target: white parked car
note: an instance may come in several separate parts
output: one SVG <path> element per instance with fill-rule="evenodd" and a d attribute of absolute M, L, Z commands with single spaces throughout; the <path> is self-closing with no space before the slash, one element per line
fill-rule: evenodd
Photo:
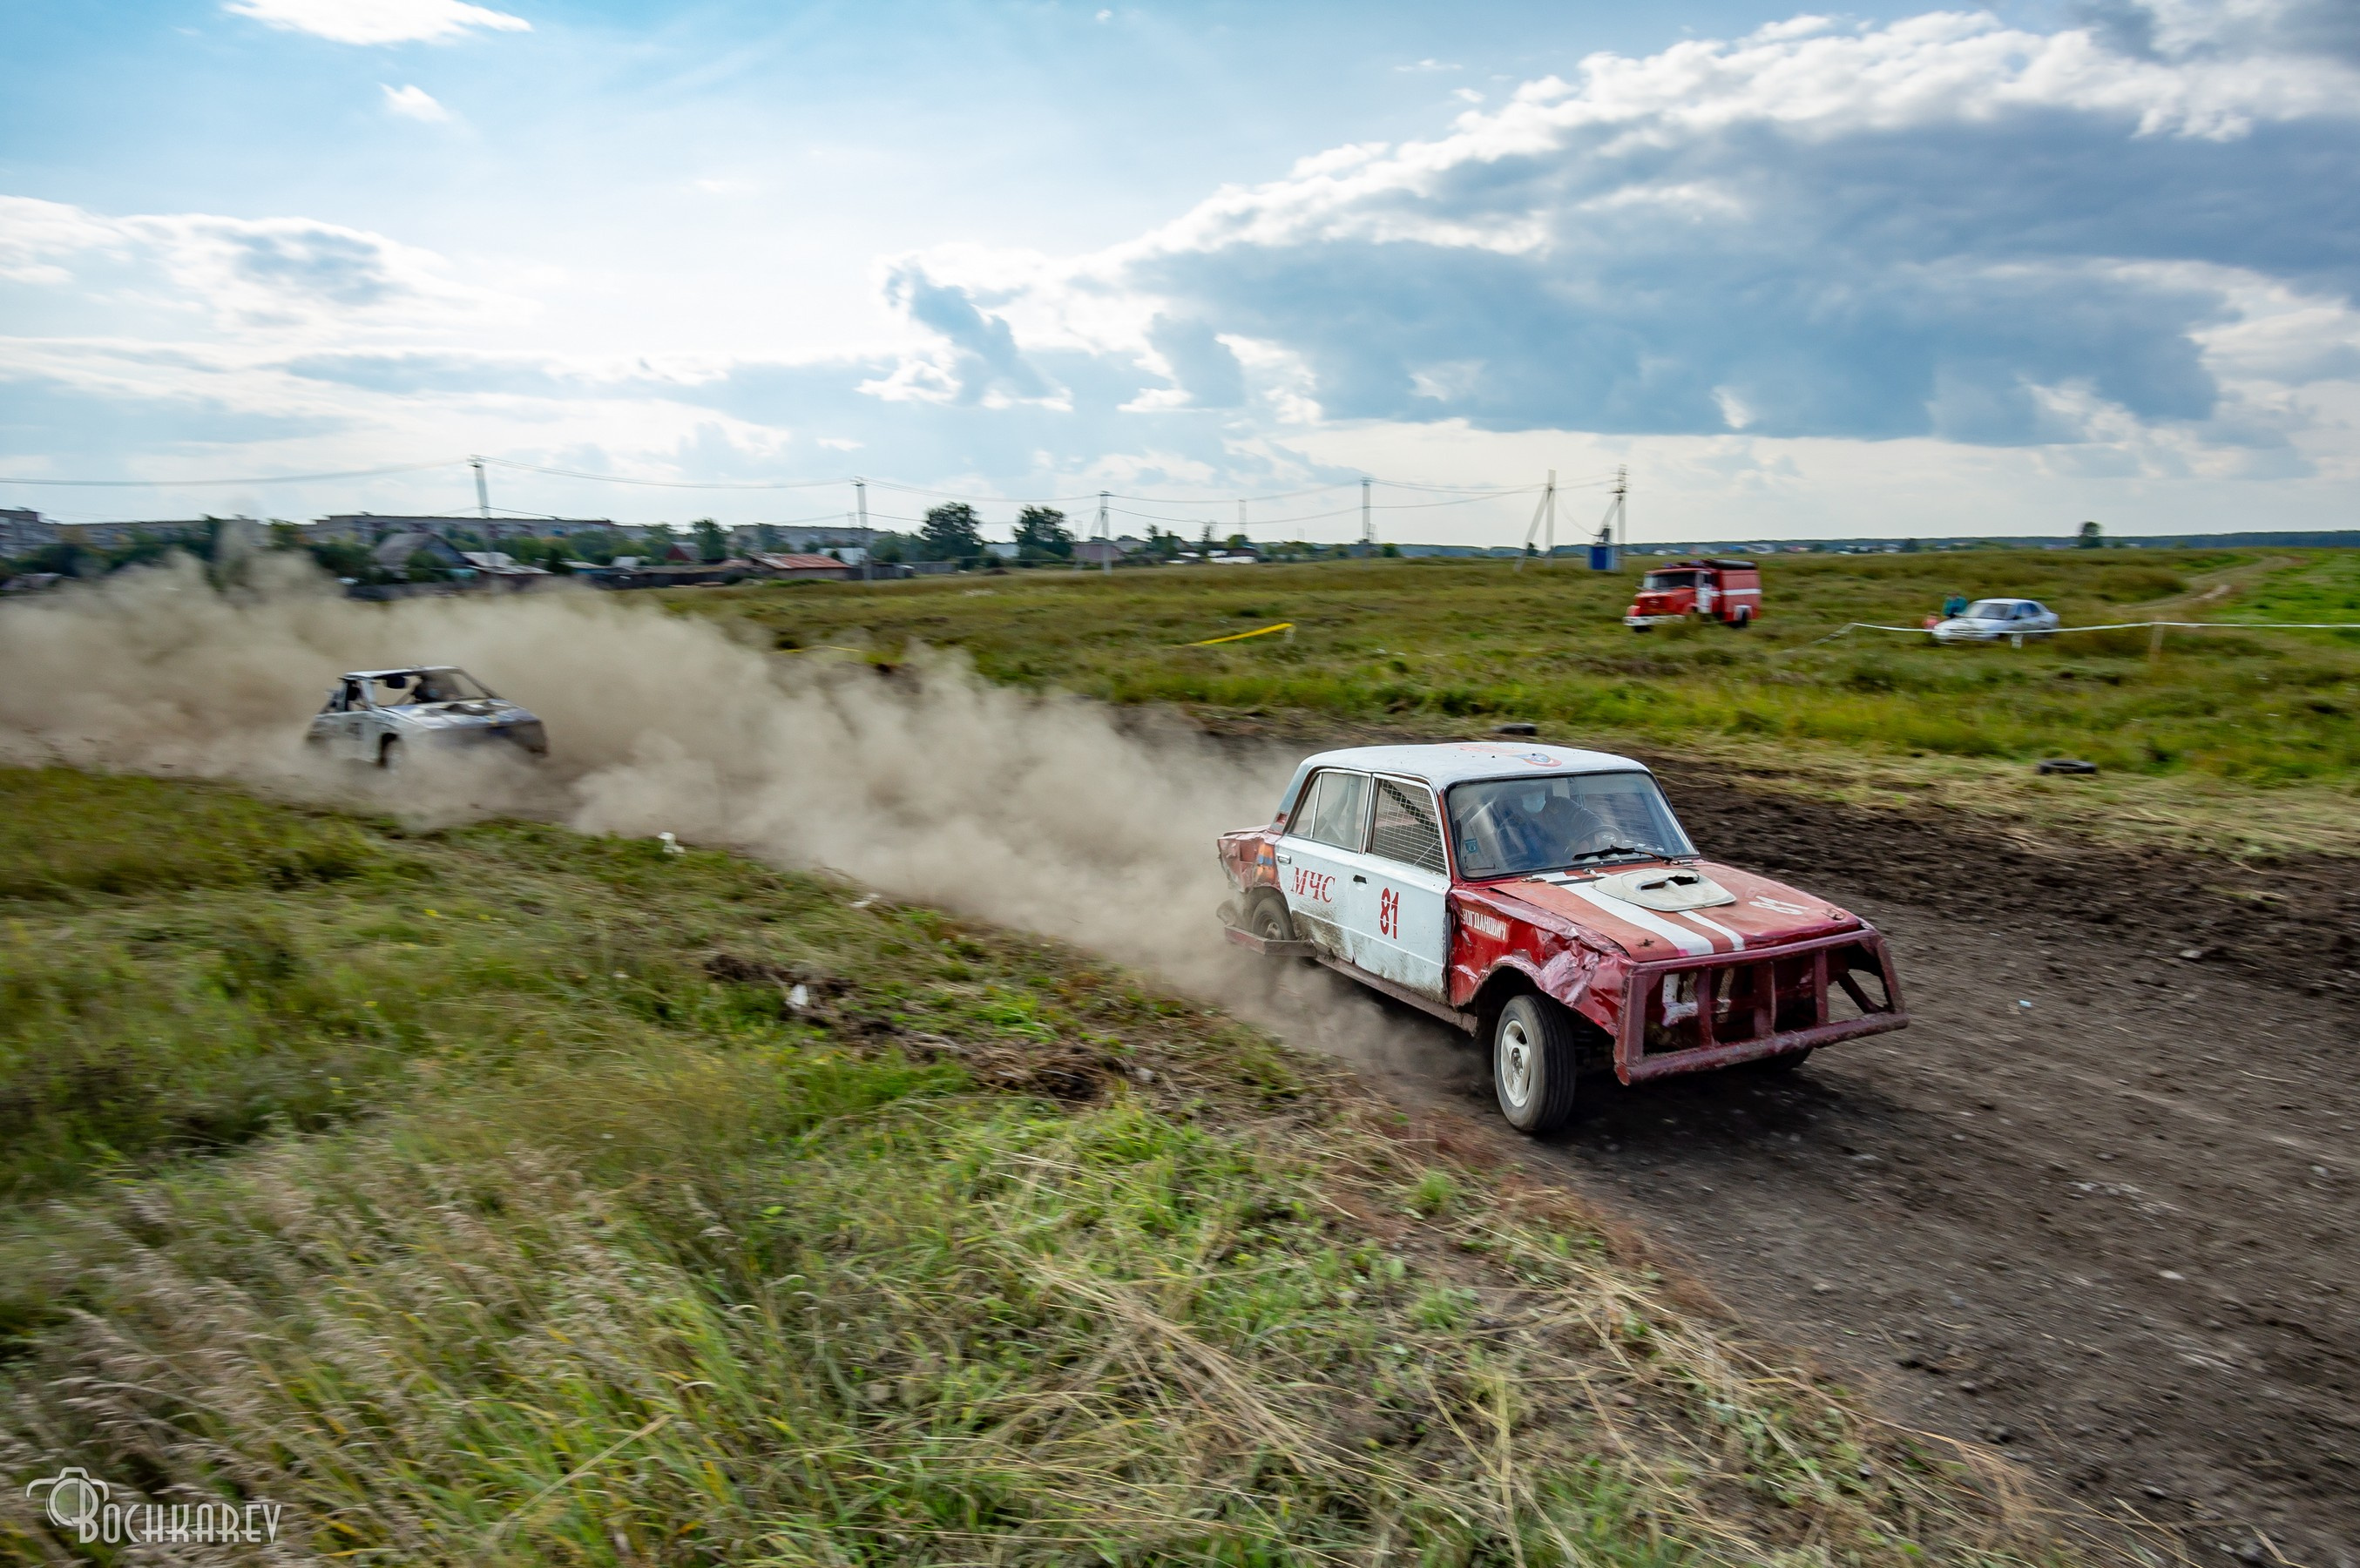
<path fill-rule="evenodd" d="M 2060 629 L 2060 616 L 2038 602 L 2027 599 L 1995 598 L 1973 602 L 1961 615 L 1939 622 L 1932 629 L 1932 636 L 1939 642 L 1989 642 L 2005 638 L 2019 647 L 2027 636 L 2045 636 Z"/>
<path fill-rule="evenodd" d="M 425 749 L 498 742 L 516 746 L 535 757 L 547 755 L 543 723 L 528 709 L 497 696 L 456 667 L 442 666 L 349 672 L 343 676 L 307 730 L 306 743 L 333 757 L 392 768 Z"/>

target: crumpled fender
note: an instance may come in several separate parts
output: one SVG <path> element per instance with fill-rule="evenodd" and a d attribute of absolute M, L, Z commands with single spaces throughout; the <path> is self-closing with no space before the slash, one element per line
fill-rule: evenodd
<path fill-rule="evenodd" d="M 1475 994 L 1502 971 L 1513 971 L 1525 977 L 1535 988 L 1612 1033 L 1619 1031 L 1627 990 L 1630 961 L 1626 955 L 1576 942 L 1566 942 L 1537 964 L 1524 950 L 1500 954 L 1480 979 L 1457 1005 L 1471 1007 Z"/>
<path fill-rule="evenodd" d="M 1623 954 L 1601 950 L 1584 943 L 1571 943 L 1557 953 L 1532 977 L 1543 992 L 1613 1035 L 1620 1029 L 1628 981 L 1629 959 Z"/>
<path fill-rule="evenodd" d="M 1267 829 L 1246 829 L 1221 834 L 1217 843 L 1217 855 L 1231 887 L 1242 892 L 1260 887 L 1276 887 L 1278 882 L 1274 838 Z"/>

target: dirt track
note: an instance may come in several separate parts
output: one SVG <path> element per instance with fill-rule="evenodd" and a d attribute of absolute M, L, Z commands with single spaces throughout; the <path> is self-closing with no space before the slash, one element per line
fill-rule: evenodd
<path fill-rule="evenodd" d="M 1391 1090 L 1413 1104 L 1472 1114 L 1482 1138 L 1513 1148 L 1651 1235 L 1765 1333 L 1809 1346 L 1901 1422 L 1994 1445 L 2101 1513 L 2151 1520 L 2201 1561 L 2360 1565 L 2360 1258 L 2353 1215 L 2360 1170 L 2360 961 L 2355 867 L 2325 863 L 2270 872 L 2173 855 L 2037 851 L 1950 817 L 1863 811 L 1765 794 L 1666 765 L 1675 803 L 1705 849 L 1839 897 L 1891 935 L 1915 1025 L 1907 1032 L 1831 1049 L 1786 1079 L 1695 1078 L 1631 1091 L 1606 1083 L 1566 1134 L 1533 1147 L 1490 1116 L 1474 1053 L 1433 1026 Z"/>

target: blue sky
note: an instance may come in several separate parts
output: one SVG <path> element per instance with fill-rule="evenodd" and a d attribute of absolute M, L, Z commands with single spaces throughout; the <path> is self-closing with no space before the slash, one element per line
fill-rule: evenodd
<path fill-rule="evenodd" d="M 23 0 L 0 19 L 14 89 L 0 111 L 0 472 L 17 478 L 218 477 L 376 468 L 475 452 L 646 481 L 834 482 L 854 474 L 977 497 L 1152 495 L 1125 516 L 1235 521 L 1235 498 L 1379 477 L 1437 485 L 1587 485 L 1627 463 L 1638 539 L 2004 532 L 2359 526 L 2360 10 L 2346 0 L 2093 0 L 1943 12 L 1906 5 L 1819 16 L 1754 5 L 650 5 L 429 0 Z M 115 490 L 0 485 L 0 500 L 70 518 L 458 508 L 473 485 L 457 467 L 340 483 Z M 839 513 L 847 488 L 672 490 L 499 472 L 498 505 L 629 519 L 786 519 Z M 1521 539 L 1529 496 L 1433 507 L 1407 489 L 1381 492 L 1387 537 L 1463 543 Z M 1356 495 L 1253 502 L 1253 529 L 1348 538 Z M 1590 521 L 1596 492 L 1574 491 L 1561 538 Z M 878 490 L 879 515 L 916 511 L 914 496 Z"/>

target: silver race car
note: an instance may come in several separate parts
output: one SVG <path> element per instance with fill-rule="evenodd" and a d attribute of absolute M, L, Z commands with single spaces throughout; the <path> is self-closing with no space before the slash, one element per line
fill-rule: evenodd
<path fill-rule="evenodd" d="M 1931 628 L 1931 636 L 1939 642 L 1991 642 L 2005 638 L 2019 648 L 2026 637 L 2043 636 L 2058 631 L 2060 622 L 2058 614 L 2029 599 L 1999 598 L 1980 600 L 1969 605 L 1961 615 L 1941 621 Z"/>
<path fill-rule="evenodd" d="M 455 666 L 346 672 L 329 694 L 325 706 L 311 722 L 305 741 L 328 756 L 392 768 L 424 749 L 500 742 L 515 746 L 535 757 L 545 757 L 548 747 L 543 724 L 532 712 L 495 695 Z"/>

